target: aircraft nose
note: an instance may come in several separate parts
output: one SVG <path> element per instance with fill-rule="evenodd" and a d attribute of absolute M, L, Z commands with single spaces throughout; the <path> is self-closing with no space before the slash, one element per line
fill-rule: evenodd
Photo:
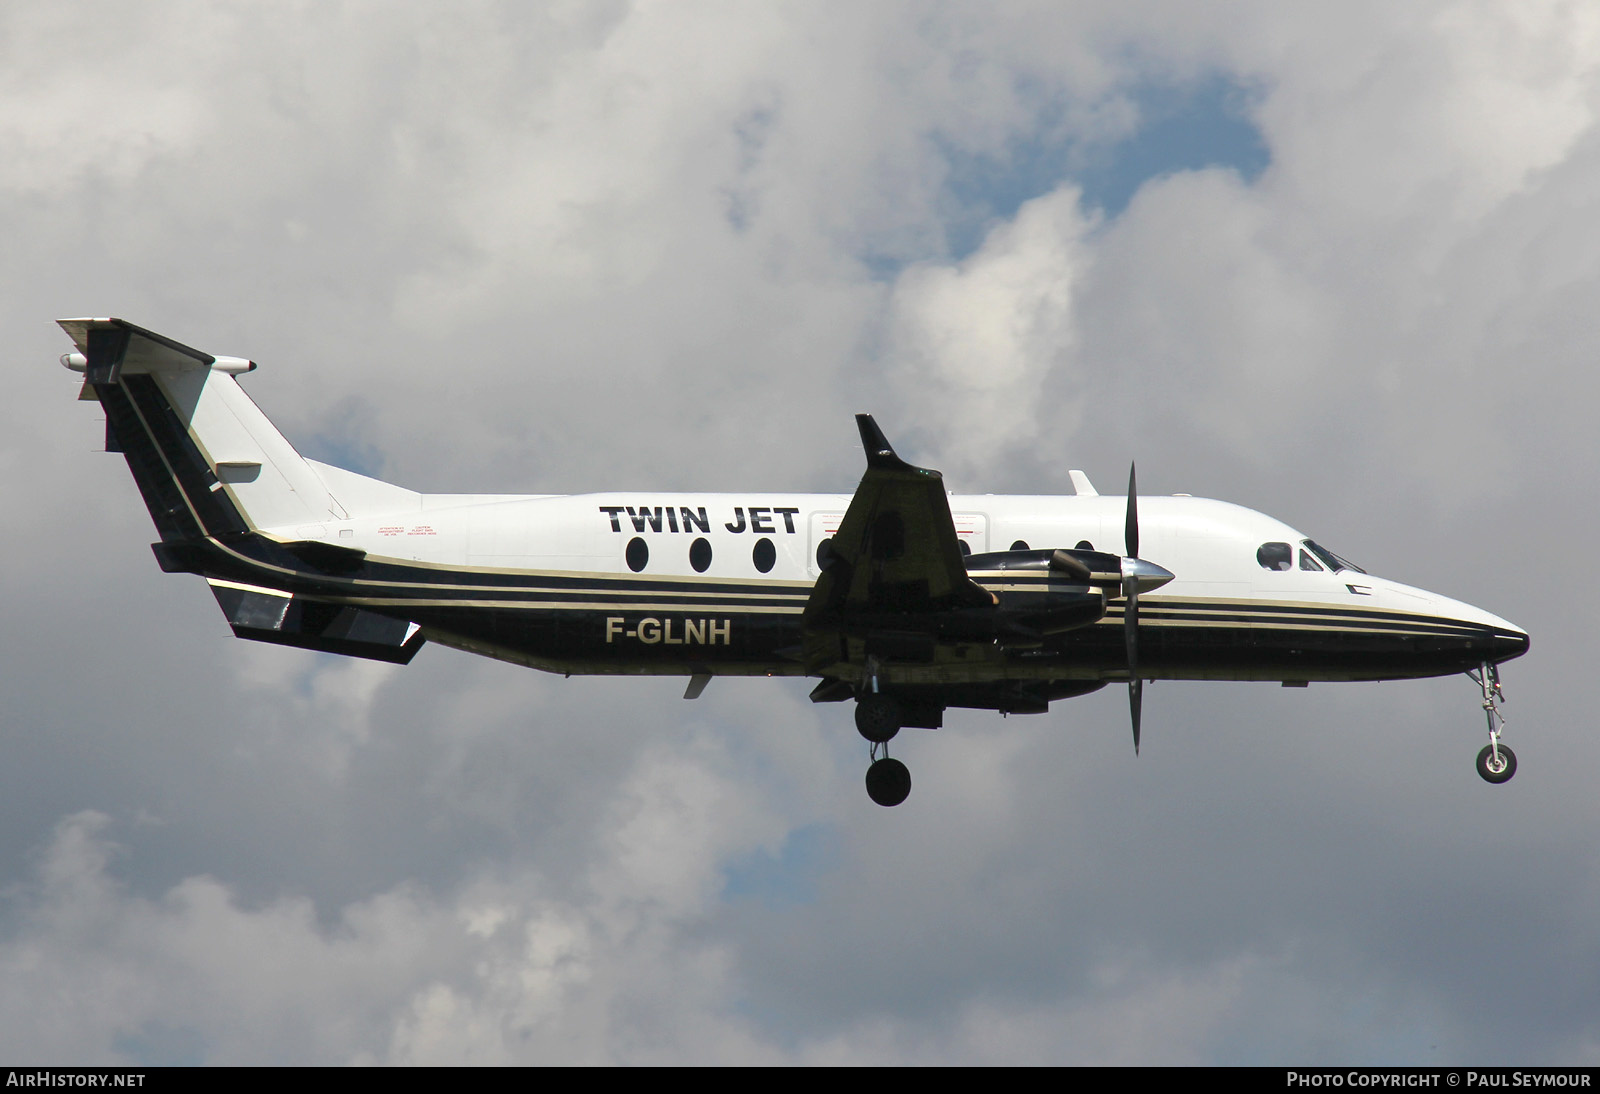
<path fill-rule="evenodd" d="M 1459 622 L 1477 631 L 1470 644 L 1473 654 L 1483 660 L 1497 664 L 1523 655 L 1530 648 L 1530 638 L 1527 632 L 1500 617 L 1468 605 L 1452 602 L 1458 610 L 1451 613 Z"/>
<path fill-rule="evenodd" d="M 1497 631 L 1484 642 L 1487 647 L 1486 659 L 1497 664 L 1520 656 L 1527 652 L 1530 646 L 1530 638 L 1528 634 L 1513 627 L 1509 627 L 1505 630 Z"/>
<path fill-rule="evenodd" d="M 1489 662 L 1497 664 L 1521 656 L 1529 650 L 1530 640 L 1528 633 L 1506 620 L 1473 605 L 1402 586 L 1394 586 L 1403 596 L 1431 602 L 1433 614 L 1456 635 L 1453 643 L 1459 655 L 1469 657 L 1476 663 Z"/>

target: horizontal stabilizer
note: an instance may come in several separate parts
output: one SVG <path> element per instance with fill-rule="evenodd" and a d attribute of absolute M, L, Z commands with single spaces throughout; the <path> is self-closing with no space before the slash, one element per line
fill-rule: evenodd
<path fill-rule="evenodd" d="M 329 574 L 345 575 L 357 572 L 366 558 L 366 551 L 319 540 L 302 540 L 286 543 L 285 547 L 298 558 L 319 570 Z"/>
<path fill-rule="evenodd" d="M 121 319 L 111 318 L 77 318 L 57 321 L 77 346 L 79 353 L 66 355 L 61 361 L 69 368 L 83 372 L 88 383 L 117 384 L 124 373 L 162 373 L 214 368 L 231 373 L 247 372 L 255 368 L 254 362 L 211 355 Z"/>
<path fill-rule="evenodd" d="M 407 664 L 425 642 L 416 624 L 352 607 L 298 597 L 278 591 L 219 581 L 210 581 L 213 592 L 236 637 L 400 664 Z"/>
<path fill-rule="evenodd" d="M 215 562 L 214 550 L 207 540 L 175 539 L 156 543 L 150 545 L 161 569 L 165 573 L 205 574 L 208 562 Z"/>

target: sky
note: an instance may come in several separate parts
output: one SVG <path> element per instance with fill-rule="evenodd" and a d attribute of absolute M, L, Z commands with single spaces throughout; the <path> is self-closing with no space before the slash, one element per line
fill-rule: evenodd
<path fill-rule="evenodd" d="M 772 3 L 10 3 L 0 7 L 0 315 L 8 398 L 0 402 L 0 755 L 0 1059 L 19 1063 L 1496 1064 L 1600 1063 L 1600 758 L 1584 683 L 1600 655 L 1592 575 L 1600 249 L 1600 12 L 1587 3 Z M 121 459 L 102 453 L 99 409 L 77 402 L 57 317 L 114 314 L 204 350 L 258 361 L 245 387 L 303 453 L 426 491 L 852 490 L 862 469 L 852 413 L 871 410 L 901 453 L 965 492 L 1070 493 L 1069 467 L 1114 493 L 1135 458 L 1142 492 L 1213 496 L 1272 513 L 1374 572 L 1474 603 L 1529 630 L 1533 649 L 1504 670 L 1517 779 L 1491 788 L 1472 771 L 1485 723 L 1467 679 L 1310 686 L 1159 682 L 1146 686 L 1140 757 L 1116 687 L 1030 717 L 963 711 L 896 744 L 916 780 L 906 805 L 880 810 L 862 791 L 866 749 L 842 706 L 809 704 L 805 680 L 717 680 L 691 703 L 680 679 L 563 679 L 430 645 L 403 669 L 234 640 L 200 579 L 161 574 L 146 547 L 156 536 Z"/>

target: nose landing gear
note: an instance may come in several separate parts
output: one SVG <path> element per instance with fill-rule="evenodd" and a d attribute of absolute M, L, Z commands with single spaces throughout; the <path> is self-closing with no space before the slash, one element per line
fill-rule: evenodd
<path fill-rule="evenodd" d="M 1469 670 L 1467 675 L 1480 686 L 1482 693 L 1482 706 L 1486 714 L 1490 743 L 1479 752 L 1476 762 L 1477 771 L 1484 780 L 1492 784 L 1508 782 L 1516 772 L 1517 762 L 1515 754 L 1498 740 L 1507 722 L 1499 712 L 1499 704 L 1505 701 L 1497 666 L 1489 662 L 1483 662 L 1477 670 Z"/>

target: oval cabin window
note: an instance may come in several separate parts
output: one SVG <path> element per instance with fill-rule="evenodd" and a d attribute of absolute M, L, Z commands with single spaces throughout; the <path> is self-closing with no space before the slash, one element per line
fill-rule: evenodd
<path fill-rule="evenodd" d="M 712 547 L 704 537 L 695 539 L 690 548 L 689 555 L 690 564 L 696 572 L 703 573 L 710 566 L 712 559 Z"/>
<path fill-rule="evenodd" d="M 776 559 L 775 547 L 771 539 L 763 537 L 755 543 L 752 552 L 752 559 L 756 569 L 762 573 L 768 573 L 773 569 Z"/>
<path fill-rule="evenodd" d="M 632 571 L 639 572 L 646 567 L 649 557 L 649 551 L 647 543 L 641 537 L 636 537 L 630 540 L 626 548 L 625 556 L 627 564 Z"/>

